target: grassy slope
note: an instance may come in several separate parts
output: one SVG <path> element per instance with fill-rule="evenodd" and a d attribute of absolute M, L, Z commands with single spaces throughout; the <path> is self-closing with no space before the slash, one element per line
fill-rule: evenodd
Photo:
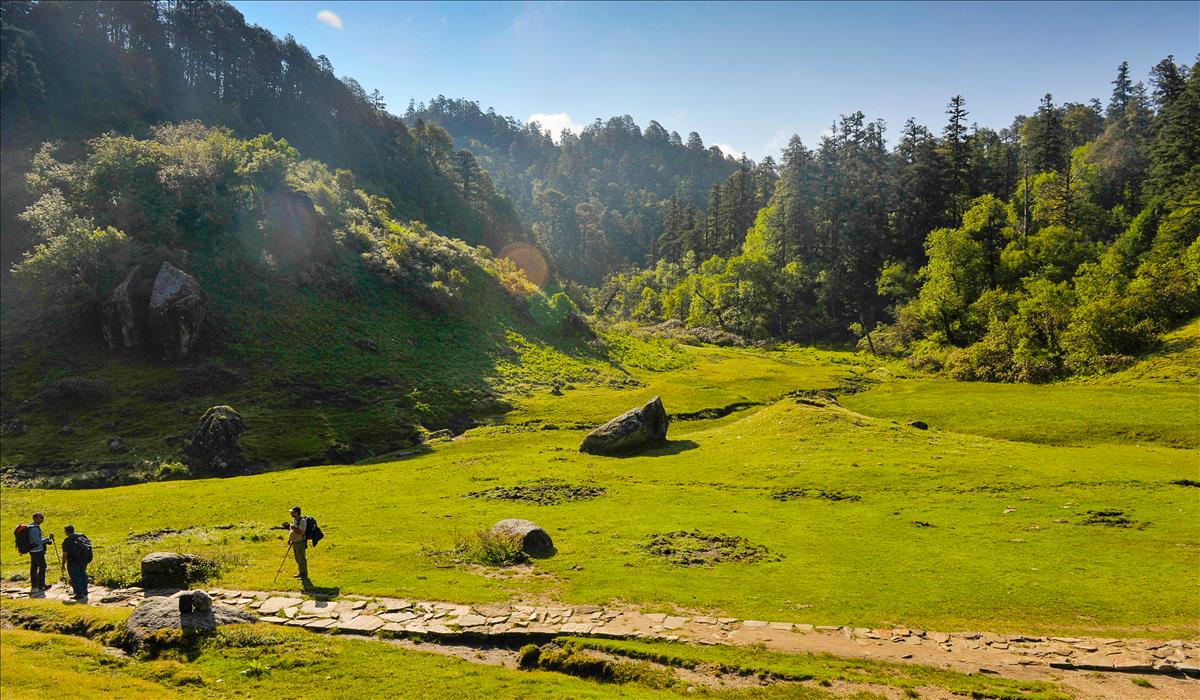
<path fill-rule="evenodd" d="M 843 403 L 857 411 L 904 422 L 917 419 L 948 430 L 1019 441 L 1066 445 L 1117 443 L 1147 443 L 1190 448 L 1200 447 L 1200 318 L 1166 336 L 1163 352 L 1151 355 L 1127 370 L 1094 380 L 1044 385 L 1010 384 L 978 384 L 929 379 L 918 379 L 896 382 L 845 399 Z"/>
<path fill-rule="evenodd" d="M 29 428 L 24 436 L 5 433 L 0 449 L 3 464 L 73 461 L 99 463 L 179 458 L 178 448 L 165 442 L 170 435 L 186 435 L 206 408 L 218 404 L 234 405 L 248 422 L 242 446 L 248 459 L 284 467 L 304 458 L 320 458 L 333 442 L 361 444 L 377 455 L 406 446 L 414 422 L 435 429 L 445 426 L 461 413 L 485 414 L 497 411 L 491 397 L 497 384 L 518 385 L 538 382 L 540 377 L 520 365 L 521 356 L 535 351 L 594 380 L 615 381 L 624 378 L 596 349 L 581 341 L 565 341 L 518 314 L 493 279 L 477 271 L 461 310 L 445 315 L 417 307 L 398 291 L 365 278 L 358 281 L 356 294 L 348 298 L 237 280 L 235 273 L 200 269 L 219 330 L 210 347 L 186 367 L 168 367 L 150 359 L 114 356 L 98 339 L 31 334 L 6 322 L 3 362 L 5 417 L 42 386 L 68 375 L 97 380 L 110 387 L 109 399 L 95 404 L 22 407 L 18 416 Z M 107 445 L 113 435 L 120 435 L 131 449 L 128 453 L 110 454 Z M 360 341 L 373 341 L 378 353 L 358 348 Z M 61 425 L 73 426 L 73 434 L 61 434 Z M 231 380 L 221 378 L 231 371 L 237 375 Z"/>
<path fill-rule="evenodd" d="M 837 408 L 814 408 L 789 399 L 715 420 L 675 422 L 669 445 L 638 457 L 608 458 L 577 454 L 579 430 L 536 430 L 525 422 L 592 421 L 660 392 L 671 413 L 740 401 L 767 401 L 788 389 L 827 385 L 854 371 L 888 375 L 851 356 L 797 350 L 772 352 L 654 347 L 625 358 L 641 388 L 582 386 L 558 398 L 539 387 L 518 398 L 511 424 L 475 429 L 462 441 L 437 444 L 430 453 L 391 463 L 310 469 L 233 479 L 162 483 L 87 492 L 4 491 L 0 529 L 35 507 L 50 512 L 53 526 L 72 519 L 97 543 L 97 558 L 124 558 L 149 549 L 220 547 L 242 563 L 225 577 L 228 585 L 269 588 L 280 544 L 250 536 L 283 518 L 287 507 L 298 501 L 319 516 L 329 537 L 310 557 L 316 584 L 329 590 L 473 601 L 545 596 L 573 602 L 629 601 L 651 607 L 714 610 L 742 617 L 860 625 L 1008 631 L 1099 631 L 1195 636 L 1197 597 L 1183 582 L 1200 577 L 1200 503 L 1193 489 L 1168 482 L 1197 476 L 1197 451 L 1123 443 L 1070 447 L 1004 441 L 935 430 L 924 432 Z M 449 547 L 455 537 L 507 517 L 526 517 L 546 527 L 559 547 L 559 556 L 536 563 L 533 575 L 506 575 L 442 565 L 424 550 Z M 648 556 L 640 546 L 651 534 L 690 529 L 744 536 L 783 557 L 777 561 L 680 568 Z M 596 483 L 609 489 L 600 499 L 551 506 L 462 498 L 470 492 L 544 477 Z M 180 536 L 152 544 L 126 544 L 126 535 L 162 527 L 248 522 L 240 529 Z M 774 489 L 831 489 L 860 496 L 861 501 L 775 500 Z M 1144 529 L 1082 524 L 1090 510 L 1120 510 Z M 25 563 L 1 549 L 3 573 L 13 573 Z M 972 406 L 983 405 L 993 385 L 976 385 Z M 635 365 L 663 363 L 680 368 L 656 373 Z M 1061 421 L 1048 429 L 1072 429 Z"/>

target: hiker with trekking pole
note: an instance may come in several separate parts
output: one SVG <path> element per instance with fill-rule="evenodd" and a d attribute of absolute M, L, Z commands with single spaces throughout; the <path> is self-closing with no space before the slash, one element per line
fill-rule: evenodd
<path fill-rule="evenodd" d="M 285 563 L 289 552 L 293 554 L 298 568 L 298 573 L 292 577 L 299 579 L 307 585 L 309 581 L 306 550 L 310 539 L 314 547 L 324 536 L 314 518 L 302 516 L 301 509 L 298 505 L 290 510 L 291 520 L 282 524 L 279 529 L 288 530 L 287 547 L 273 583 L 281 572 Z"/>

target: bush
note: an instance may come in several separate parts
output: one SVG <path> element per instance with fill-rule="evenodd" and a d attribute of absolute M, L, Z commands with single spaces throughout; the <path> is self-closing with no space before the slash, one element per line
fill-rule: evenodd
<path fill-rule="evenodd" d="M 469 536 L 458 541 L 455 548 L 462 560 L 489 566 L 508 566 L 530 562 L 522 547 L 522 537 L 516 534 L 504 533 L 494 533 L 488 530 L 480 530 Z"/>

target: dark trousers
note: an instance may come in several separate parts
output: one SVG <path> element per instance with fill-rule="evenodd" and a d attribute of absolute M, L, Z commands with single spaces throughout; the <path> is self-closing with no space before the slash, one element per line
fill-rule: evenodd
<path fill-rule="evenodd" d="M 67 562 L 67 569 L 75 597 L 80 598 L 86 597 L 88 592 L 88 581 L 86 565 L 73 562 Z"/>
<path fill-rule="evenodd" d="M 45 588 L 45 577 L 47 569 L 45 551 L 30 552 L 30 582 L 33 589 L 40 589 Z"/>

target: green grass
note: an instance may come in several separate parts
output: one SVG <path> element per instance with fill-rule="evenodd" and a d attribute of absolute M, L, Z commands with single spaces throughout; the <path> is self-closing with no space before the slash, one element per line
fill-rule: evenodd
<path fill-rule="evenodd" d="M 849 659 L 828 654 L 788 653 L 769 651 L 760 647 L 698 646 L 679 643 L 567 638 L 567 642 L 583 649 L 591 649 L 676 667 L 691 668 L 716 668 L 728 674 L 774 678 L 783 680 L 827 682 L 838 681 L 916 689 L 925 686 L 941 688 L 953 694 L 976 698 L 989 698 L 1055 700 L 1069 698 L 1067 694 L 1050 683 L 1018 680 L 969 674 L 918 664 L 897 664 L 865 659 Z"/>
<path fill-rule="evenodd" d="M 214 321 L 204 349 L 192 362 L 174 368 L 148 358 L 115 354 L 89 328 L 70 333 L 60 328 L 32 326 L 5 317 L 2 354 L 4 419 L 16 414 L 28 429 L 23 435 L 6 431 L 0 447 L 0 460 L 5 466 L 61 463 L 134 465 L 180 459 L 180 445 L 205 409 L 216 404 L 231 404 L 247 421 L 242 447 L 249 462 L 284 467 L 301 460 L 327 462 L 326 453 L 334 443 L 361 447 L 360 454 L 381 454 L 411 446 L 414 425 L 435 429 L 455 424 L 465 415 L 484 416 L 502 412 L 501 392 L 546 386 L 562 377 L 595 383 L 623 380 L 625 375 L 605 358 L 601 340 L 566 339 L 524 317 L 490 277 L 479 271 L 460 310 L 444 314 L 427 311 L 396 290 L 363 277 L 346 298 L 228 279 L 236 273 L 204 269 Z M 108 396 L 92 403 L 61 401 L 49 407 L 31 399 L 43 388 L 67 377 L 83 378 L 108 388 Z M 108 440 L 119 434 L 130 450 L 122 453 L 109 452 Z M 374 344 L 375 352 L 359 347 L 364 340 Z"/>
<path fill-rule="evenodd" d="M 1128 445 L 1065 447 L 999 441 L 943 431 L 921 431 L 839 409 L 819 409 L 789 399 L 715 420 L 675 423 L 668 444 L 637 457 L 611 458 L 578 454 L 582 431 L 538 430 L 504 425 L 472 430 L 465 440 L 439 444 L 426 454 L 384 464 L 314 468 L 240 478 L 158 483 L 91 491 L 4 490 L 0 527 L 10 528 L 34 508 L 47 512 L 52 529 L 71 520 L 93 539 L 98 561 L 158 549 L 222 548 L 246 564 L 228 570 L 224 584 L 269 589 L 281 546 L 267 530 L 297 501 L 318 517 L 329 537 L 309 556 L 315 584 L 328 590 L 474 602 L 550 597 L 578 604 L 623 601 L 640 605 L 710 611 L 746 618 L 953 630 L 1092 632 L 1195 637 L 1196 595 L 1179 581 L 1200 577 L 1200 503 L 1194 489 L 1168 483 L 1196 476 L 1197 451 Z M 559 555 L 534 563 L 535 576 L 514 576 L 466 566 L 447 566 L 427 551 L 449 549 L 459 537 L 511 516 L 531 519 L 548 529 Z M 643 546 L 656 533 L 692 530 L 745 537 L 774 555 L 760 562 L 684 568 L 650 556 Z M 607 488 L 600 498 L 552 505 L 464 497 L 468 493 L 547 478 Z M 233 530 L 187 534 L 151 543 L 126 543 L 126 536 L 161 527 L 184 527 L 249 522 Z M 1136 527 L 1085 525 L 1090 511 L 1120 510 Z M 859 495 L 859 501 L 771 497 L 783 490 Z M 612 391 L 603 401 L 623 406 L 653 387 Z M 19 572 L 25 563 L 6 548 L 0 551 L 3 573 Z"/>
<path fill-rule="evenodd" d="M 1146 443 L 1185 448 L 1200 448 L 1200 387 L 1175 384 L 1150 384 L 1128 385 L 1069 383 L 1045 385 L 1013 384 L 986 384 L 929 379 L 914 379 L 894 382 L 843 399 L 842 403 L 858 412 L 903 422 L 922 420 L 934 428 L 1010 440 L 1058 445 L 1089 445 L 1109 443 Z"/>
<path fill-rule="evenodd" d="M 4 697 L 16 700 L 53 697 L 191 698 L 276 697 L 335 698 L 392 696 L 401 688 L 405 695 L 468 698 L 484 695 L 503 698 L 550 697 L 668 697 L 668 693 L 638 686 L 605 685 L 547 672 L 520 672 L 369 641 L 316 635 L 305 631 L 261 625 L 224 627 L 215 638 L 203 643 L 194 660 L 165 651 L 153 659 L 135 657 L 119 658 L 107 653 L 100 642 L 84 638 L 16 629 L 0 630 L 0 661 L 4 669 Z"/>

